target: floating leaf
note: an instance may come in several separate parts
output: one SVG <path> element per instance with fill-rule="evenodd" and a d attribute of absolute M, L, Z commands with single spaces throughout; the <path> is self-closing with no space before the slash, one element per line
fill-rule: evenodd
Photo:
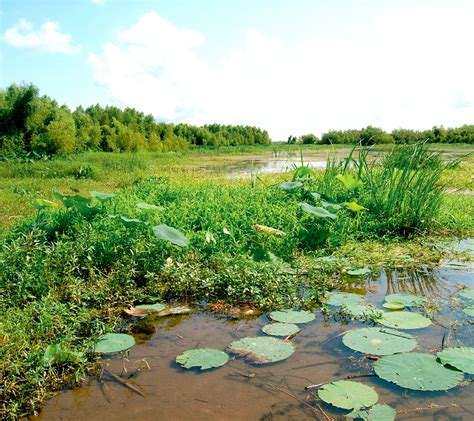
<path fill-rule="evenodd" d="M 339 306 L 353 304 L 360 304 L 364 303 L 364 297 L 358 294 L 338 292 L 331 293 L 325 303 L 332 306 Z"/>
<path fill-rule="evenodd" d="M 470 347 L 458 347 L 456 348 L 446 348 L 442 351 L 437 353 L 437 357 L 440 359 L 441 363 L 445 365 L 447 364 L 465 373 L 474 374 L 474 348 Z"/>
<path fill-rule="evenodd" d="M 222 351 L 217 349 L 207 348 L 199 348 L 197 349 L 192 349 L 184 352 L 176 357 L 176 362 L 188 369 L 195 367 L 200 367 L 201 370 L 205 370 L 222 366 L 228 362 L 229 358 L 228 354 Z"/>
<path fill-rule="evenodd" d="M 383 307 L 388 309 L 391 310 L 402 310 L 406 307 L 405 306 L 403 303 L 399 302 L 388 302 L 390 303 L 385 303 L 384 302 Z"/>
<path fill-rule="evenodd" d="M 404 306 L 417 306 L 421 305 L 425 301 L 426 301 L 424 297 L 420 297 L 412 294 L 390 294 L 385 297 L 385 301 L 388 303 L 392 303 L 401 304 Z"/>
<path fill-rule="evenodd" d="M 127 350 L 135 345 L 135 341 L 133 337 L 129 335 L 125 334 L 117 333 L 109 333 L 100 337 L 97 341 L 95 345 L 94 351 L 97 353 L 101 353 L 106 354 L 120 352 Z"/>
<path fill-rule="evenodd" d="M 261 232 L 266 235 L 272 235 L 285 236 L 286 234 L 285 232 L 278 229 L 262 225 L 258 224 L 256 224 L 252 226 L 256 231 Z"/>
<path fill-rule="evenodd" d="M 229 347 L 229 351 L 242 356 L 246 356 L 250 360 L 256 363 L 270 363 L 280 361 L 285 359 L 292 355 L 295 349 L 292 343 L 283 341 L 283 340 L 271 337 L 248 337 L 237 341 L 232 342 Z"/>
<path fill-rule="evenodd" d="M 276 323 L 271 323 L 263 326 L 262 331 L 268 335 L 277 336 L 281 336 L 286 337 L 297 333 L 301 330 L 296 324 L 290 323 L 282 323 L 278 322 Z"/>
<path fill-rule="evenodd" d="M 474 300 L 474 289 L 467 289 L 469 290 L 465 290 L 459 293 L 460 296 L 469 300 Z"/>
<path fill-rule="evenodd" d="M 326 201 L 322 201 L 322 206 L 326 208 L 330 208 L 334 210 L 338 210 L 342 208 L 342 206 L 338 204 L 334 203 L 331 203 Z"/>
<path fill-rule="evenodd" d="M 165 309 L 167 307 L 166 306 L 160 303 L 156 303 L 152 304 L 143 304 L 135 306 L 135 308 L 140 309 L 146 310 L 148 312 L 159 312 Z"/>
<path fill-rule="evenodd" d="M 189 240 L 181 232 L 174 228 L 168 226 L 163 224 L 153 227 L 153 231 L 156 237 L 162 240 L 168 241 L 178 246 L 183 247 L 187 247 L 189 244 Z"/>
<path fill-rule="evenodd" d="M 349 331 L 342 338 L 343 344 L 352 349 L 366 354 L 381 355 L 389 355 L 402 352 L 408 352 L 414 349 L 417 344 L 413 336 L 409 334 L 386 328 L 370 327 L 372 328 L 363 328 Z"/>
<path fill-rule="evenodd" d="M 34 199 L 31 203 L 34 208 L 38 210 L 41 210 L 47 208 L 57 208 L 58 206 L 58 204 L 54 202 L 44 199 Z"/>
<path fill-rule="evenodd" d="M 372 305 L 368 304 L 350 303 L 346 303 L 348 304 L 343 304 L 343 312 L 350 316 L 354 318 L 360 319 L 360 318 L 364 319 L 371 318 L 379 318 L 382 316 L 383 312 L 377 309 Z"/>
<path fill-rule="evenodd" d="M 431 320 L 422 315 L 418 313 L 407 312 L 405 311 L 398 312 L 388 312 L 383 314 L 381 318 L 376 321 L 386 326 L 398 329 L 414 329 L 423 328 L 431 325 L 432 324 Z"/>
<path fill-rule="evenodd" d="M 293 182 L 284 182 L 279 185 L 278 186 L 279 189 L 284 190 L 290 190 L 304 186 L 302 182 L 295 181 L 291 181 Z"/>
<path fill-rule="evenodd" d="M 395 410 L 388 405 L 384 404 L 377 404 L 369 409 L 365 409 L 357 411 L 354 411 L 346 415 L 347 418 L 359 418 L 365 421 L 393 421 L 395 418 Z"/>
<path fill-rule="evenodd" d="M 347 174 L 343 175 L 337 175 L 336 178 L 337 179 L 342 182 L 346 189 L 349 190 L 353 190 L 357 188 L 362 186 L 364 183 L 359 179 L 354 178 L 351 174 Z"/>
<path fill-rule="evenodd" d="M 109 200 L 116 196 L 116 194 L 111 193 L 107 193 L 95 191 L 90 191 L 89 193 L 95 198 L 102 202 Z"/>
<path fill-rule="evenodd" d="M 338 216 L 326 210 L 325 208 L 321 207 L 315 207 L 309 204 L 304 202 L 300 202 L 299 204 L 304 212 L 306 212 L 322 218 L 325 218 L 336 219 L 337 217 Z"/>
<path fill-rule="evenodd" d="M 423 391 L 430 391 L 447 390 L 456 386 L 462 381 L 464 377 L 463 373 L 449 369 L 437 362 L 436 356 L 428 354 L 416 353 L 404 353 L 384 356 L 374 363 L 374 369 L 377 375 L 383 379 L 409 389 Z"/>
<path fill-rule="evenodd" d="M 378 394 L 373 388 L 358 382 L 346 380 L 341 380 L 323 385 L 318 391 L 318 397 L 325 402 L 339 408 L 360 410 L 358 409 L 369 407 L 375 404 L 378 400 Z"/>
<path fill-rule="evenodd" d="M 58 343 L 56 344 L 50 344 L 46 349 L 43 356 L 42 361 L 43 365 L 61 364 L 68 363 L 82 362 L 84 359 L 83 354 L 74 351 L 62 344 Z"/>
<path fill-rule="evenodd" d="M 165 208 L 158 206 L 154 205 L 145 203 L 146 202 L 140 202 L 136 204 L 136 206 L 137 208 L 147 210 L 162 210 Z"/>
<path fill-rule="evenodd" d="M 367 210 L 369 209 L 365 207 L 360 205 L 356 202 L 354 201 L 350 201 L 352 202 L 343 202 L 343 205 L 349 209 L 354 212 L 359 212 L 363 210 Z"/>
<path fill-rule="evenodd" d="M 274 311 L 269 314 L 270 318 L 275 321 L 285 323 L 289 323 L 300 324 L 307 323 L 313 321 L 315 317 L 314 313 L 307 311 L 303 310 L 299 310 L 285 309 L 286 310 Z"/>
<path fill-rule="evenodd" d="M 474 305 L 472 305 L 465 307 L 462 311 L 466 314 L 470 316 L 473 316 L 474 318 Z"/>
<path fill-rule="evenodd" d="M 120 221 L 127 227 L 134 227 L 138 225 L 142 224 L 142 222 L 140 219 L 134 218 L 129 218 L 122 216 L 119 217 Z"/>
<path fill-rule="evenodd" d="M 371 270 L 367 268 L 357 268 L 353 269 L 347 270 L 347 274 L 351 275 L 352 276 L 366 276 L 370 274 L 371 272 Z"/>

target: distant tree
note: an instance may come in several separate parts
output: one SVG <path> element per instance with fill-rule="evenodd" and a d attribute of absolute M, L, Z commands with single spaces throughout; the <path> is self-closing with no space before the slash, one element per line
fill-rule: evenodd
<path fill-rule="evenodd" d="M 313 134 L 305 134 L 307 135 L 303 135 L 299 138 L 301 139 L 301 143 L 306 144 L 314 144 L 319 143 L 319 138 Z"/>

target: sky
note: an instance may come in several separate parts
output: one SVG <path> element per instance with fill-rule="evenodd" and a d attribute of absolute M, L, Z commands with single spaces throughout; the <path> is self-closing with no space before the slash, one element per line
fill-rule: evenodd
<path fill-rule="evenodd" d="M 454 127 L 474 122 L 474 0 L 136 0 L 0 0 L 0 85 L 3 89 L 12 83 L 33 83 L 45 94 L 72 108 L 97 104 L 133 107 L 166 122 L 183 122 L 200 125 L 210 123 L 254 125 L 267 130 L 274 141 L 286 140 L 288 136 L 365 127 L 371 124 L 389 131 L 396 128 L 426 129 L 435 126 Z"/>

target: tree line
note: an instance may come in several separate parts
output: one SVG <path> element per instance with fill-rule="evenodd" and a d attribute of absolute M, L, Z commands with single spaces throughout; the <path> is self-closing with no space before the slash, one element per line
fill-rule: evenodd
<path fill-rule="evenodd" d="M 406 144 L 422 142 L 433 143 L 459 143 L 474 144 L 474 125 L 464 125 L 457 128 L 434 127 L 431 129 L 420 131 L 402 128 L 393 130 L 389 133 L 380 128 L 369 126 L 363 129 L 337 130 L 328 131 L 319 138 L 313 134 L 308 134 L 297 137 L 290 135 L 287 141 L 290 144 L 359 144 L 366 145 L 396 143 L 397 144 Z"/>
<path fill-rule="evenodd" d="M 87 150 L 116 151 L 135 151 L 139 150 L 162 151 L 174 151 L 186 149 L 192 145 L 203 146 L 229 146 L 263 144 L 270 144 L 271 140 L 267 132 L 258 128 L 249 126 L 212 124 L 199 127 L 187 124 L 176 124 L 157 122 L 152 115 L 147 115 L 132 108 L 121 109 L 117 107 L 95 105 L 84 108 L 80 105 L 73 112 L 65 105 L 59 106 L 57 102 L 47 96 L 40 96 L 38 88 L 32 84 L 20 85 L 13 84 L 5 89 L 0 89 L 0 153 L 18 155 L 28 153 L 47 155 L 77 152 Z"/>

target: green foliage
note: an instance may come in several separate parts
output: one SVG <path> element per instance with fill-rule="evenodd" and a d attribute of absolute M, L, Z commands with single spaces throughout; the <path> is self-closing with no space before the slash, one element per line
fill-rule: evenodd
<path fill-rule="evenodd" d="M 460 347 L 456 348 L 446 348 L 436 354 L 440 360 L 442 364 L 450 366 L 469 374 L 474 374 L 474 348 L 470 347 Z"/>

